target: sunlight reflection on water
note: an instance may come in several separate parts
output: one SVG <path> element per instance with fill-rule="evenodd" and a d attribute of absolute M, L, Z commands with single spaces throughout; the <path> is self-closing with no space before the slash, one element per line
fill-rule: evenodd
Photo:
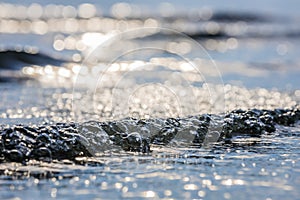
<path fill-rule="evenodd" d="M 217 99 L 209 95 L 209 90 L 224 94 L 224 112 L 239 109 L 263 109 L 290 108 L 299 106 L 300 97 L 299 82 L 298 31 L 298 21 L 279 20 L 273 16 L 230 11 L 223 13 L 206 6 L 195 7 L 189 12 L 179 12 L 178 8 L 170 3 L 162 3 L 152 12 L 137 5 L 124 2 L 114 4 L 107 10 L 95 4 L 85 3 L 78 5 L 61 5 L 37 3 L 26 5 L 0 3 L 0 12 L 1 54 L 7 50 L 13 50 L 13 58 L 8 65 L 23 64 L 20 70 L 1 70 L 0 78 L 17 78 L 18 83 L 0 83 L 1 94 L 0 111 L 1 129 L 21 123 L 34 125 L 49 124 L 60 122 L 99 120 L 104 121 L 127 117 L 131 114 L 135 117 L 148 119 L 154 117 L 155 122 L 160 123 L 160 117 L 177 117 L 179 112 L 184 115 L 212 113 Z M 275 133 L 264 133 L 259 137 L 240 135 L 234 136 L 229 144 L 216 142 L 208 149 L 191 146 L 189 138 L 178 136 L 167 145 L 151 145 L 152 152 L 146 154 L 125 152 L 107 142 L 105 137 L 100 138 L 105 147 L 94 147 L 96 152 L 94 157 L 86 158 L 75 158 L 77 164 L 69 160 L 54 161 L 50 163 L 39 161 L 29 161 L 27 165 L 9 162 L 0 164 L 0 199 L 60 198 L 91 199 L 159 199 L 296 199 L 299 195 L 300 175 L 299 123 L 293 126 L 287 127 L 277 125 Z M 217 78 L 220 74 L 211 69 L 217 65 L 225 84 L 207 84 L 205 76 L 200 76 L 194 66 L 201 66 L 202 74 Z M 41 60 L 45 59 L 41 53 L 52 56 L 60 55 L 63 60 L 58 64 L 52 64 L 46 59 L 46 64 L 34 63 L 28 55 L 32 55 Z M 155 46 L 167 51 L 136 51 L 113 61 L 111 60 L 125 50 L 151 46 Z M 157 84 L 145 84 L 130 91 L 127 87 L 154 77 L 159 81 L 167 77 L 166 86 Z M 121 34 L 127 30 L 148 28 L 148 32 L 132 34 L 128 38 Z M 104 70 L 102 87 L 96 88 L 93 96 L 88 94 Z M 121 103 L 124 96 L 129 90 L 130 96 L 128 101 L 131 113 L 124 110 Z M 203 56 L 192 41 L 198 41 L 213 59 Z M 181 37 L 171 32 L 159 31 L 161 27 L 177 30 L 189 37 Z M 73 107 L 74 100 L 81 100 L 83 110 L 75 113 Z M 100 44 L 105 47 L 89 60 L 87 59 Z M 120 100 L 109 106 L 110 101 L 115 94 Z M 131 128 L 129 122 L 116 121 L 124 127 Z M 133 127 L 130 134 L 137 134 L 138 127 Z M 25 52 L 22 59 L 17 56 L 16 52 Z M 78 84 L 77 92 L 72 90 L 74 82 Z M 33 80 L 21 82 L 20 78 L 32 78 Z M 186 87 L 186 81 L 190 84 L 192 94 Z M 118 82 L 125 74 L 130 78 Z M 1 67 L 8 67 L 6 63 L 1 61 Z M 186 101 L 180 101 L 175 97 L 181 97 Z M 141 134 L 150 134 L 146 129 Z M 183 57 L 175 57 L 176 52 Z M 190 119 L 187 124 L 195 123 Z M 190 98 L 195 93 L 195 99 Z M 7 59 L 7 55 L 0 58 Z"/>

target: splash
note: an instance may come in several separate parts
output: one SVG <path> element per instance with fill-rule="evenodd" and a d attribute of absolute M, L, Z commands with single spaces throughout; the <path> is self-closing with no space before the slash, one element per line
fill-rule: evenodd
<path fill-rule="evenodd" d="M 296 123 L 300 118 L 300 109 L 290 109 L 261 110 L 255 109 L 243 111 L 244 110 L 235 110 L 229 113 L 224 116 L 207 114 L 187 117 L 183 118 L 169 118 L 139 119 L 129 118 L 117 121 L 99 122 L 93 121 L 81 123 L 58 123 L 54 125 L 34 126 L 14 126 L 7 128 L 1 130 L 0 153 L 1 162 L 18 162 L 25 163 L 31 160 L 40 160 L 48 162 L 67 159 L 78 163 L 78 157 L 96 157 L 105 152 L 113 151 L 120 152 L 124 151 L 151 154 L 153 146 L 164 146 L 171 145 L 177 148 L 187 147 L 202 148 L 206 148 L 216 143 L 223 144 L 224 142 L 230 144 L 233 137 L 238 136 L 260 137 L 263 134 L 276 132 L 276 125 L 290 126 Z"/>

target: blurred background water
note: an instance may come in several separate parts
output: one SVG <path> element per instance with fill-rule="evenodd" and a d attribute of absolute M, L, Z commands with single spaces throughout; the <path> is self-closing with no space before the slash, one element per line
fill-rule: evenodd
<path fill-rule="evenodd" d="M 10 4 L 2 4 L 2 29 L 1 44 L 4 49 L 10 47 L 15 48 L 19 46 L 25 47 L 30 46 L 38 47 L 39 51 L 59 57 L 68 58 L 72 56 L 78 61 L 87 47 L 78 40 L 82 37 L 96 37 L 100 43 L 103 38 L 98 35 L 84 34 L 90 32 L 99 32 L 106 35 L 112 31 L 155 26 L 174 29 L 190 36 L 204 46 L 213 59 L 223 63 L 219 66 L 224 83 L 236 83 L 250 87 L 262 86 L 269 88 L 275 87 L 284 89 L 295 88 L 299 83 L 297 78 L 299 61 L 297 57 L 299 53 L 298 43 L 299 31 L 299 15 L 297 11 L 297 1 L 290 1 L 286 3 L 269 1 L 246 3 L 235 1 L 225 5 L 219 1 L 198 3 L 192 1 L 185 3 L 179 2 L 165 3 L 161 2 L 151 3 L 132 2 L 128 3 L 107 2 L 99 4 L 85 4 L 80 7 L 81 2 L 73 2 L 69 6 L 56 2 L 50 2 L 44 1 L 35 3 L 24 1 L 21 6 Z M 234 64 L 246 65 L 246 69 L 242 67 L 238 68 Z M 235 66 L 228 72 L 227 65 Z M 79 55 L 74 55 L 74 51 L 79 51 Z M 250 72 L 259 71 L 259 75 Z M 193 50 L 191 54 L 198 54 Z M 98 18 L 102 16 L 107 18 Z"/>
<path fill-rule="evenodd" d="M 249 2 L 235 1 L 174 1 L 170 2 L 152 1 L 105 1 L 101 2 L 91 1 L 13 1 L 0 2 L 0 111 L 0 124 L 2 128 L 18 124 L 35 125 L 74 121 L 78 122 L 93 120 L 101 121 L 114 120 L 126 117 L 148 118 L 171 117 L 210 113 L 218 114 L 236 109 L 269 109 L 298 107 L 300 99 L 300 48 L 300 26 L 299 2 L 295 0 L 285 1 L 257 0 Z M 5 162 L 0 164 L 0 199 L 21 199 L 58 198 L 118 199 L 122 198 L 137 199 L 145 198 L 160 199 L 298 199 L 300 186 L 299 153 L 299 123 L 291 127 L 278 126 L 275 133 L 254 137 L 241 136 L 233 139 L 233 145 L 215 144 L 210 150 L 186 146 L 154 146 L 152 152 L 147 155 L 116 151 L 101 152 L 84 165 L 76 165 L 70 161 L 36 162 L 24 164 Z"/>

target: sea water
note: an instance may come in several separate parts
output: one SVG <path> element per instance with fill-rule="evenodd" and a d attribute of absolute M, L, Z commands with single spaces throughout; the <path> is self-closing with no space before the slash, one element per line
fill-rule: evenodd
<path fill-rule="evenodd" d="M 1 143 L 0 186 L 0 199 L 70 199 L 148 199 L 298 199 L 300 186 L 299 155 L 300 151 L 299 138 L 300 131 L 299 122 L 290 124 L 276 123 L 274 131 L 264 131 L 256 133 L 236 131 L 232 137 L 224 139 L 219 135 L 207 144 L 193 142 L 198 121 L 197 116 L 209 114 L 223 122 L 226 114 L 236 110 L 254 110 L 299 109 L 300 94 L 299 85 L 299 17 L 297 0 L 286 3 L 269 1 L 249 3 L 235 2 L 227 5 L 222 2 L 184 3 L 179 2 L 154 4 L 135 2 L 127 3 L 110 2 L 95 4 L 78 1 L 70 5 L 51 2 L 12 1 L 0 4 L 1 15 L 0 108 Z M 87 156 L 67 157 L 63 159 L 29 159 L 31 155 L 25 155 L 22 162 L 9 161 L 4 154 L 4 131 L 13 127 L 31 127 L 37 130 L 44 126 L 59 127 L 73 122 L 88 130 L 79 129 L 78 134 L 85 138 L 80 141 L 92 155 Z M 164 125 L 166 119 L 172 118 L 183 122 L 180 127 L 181 132 L 166 142 L 161 143 L 154 139 L 150 145 L 150 151 L 144 152 L 129 151 L 121 148 L 104 132 L 99 132 L 93 123 L 116 123 L 125 134 L 150 138 Z M 208 133 L 220 133 L 223 127 L 208 127 Z M 131 120 L 143 120 L 144 128 L 139 127 Z M 251 126 L 245 118 L 240 125 Z M 292 117 L 292 112 L 286 112 L 288 117 Z"/>

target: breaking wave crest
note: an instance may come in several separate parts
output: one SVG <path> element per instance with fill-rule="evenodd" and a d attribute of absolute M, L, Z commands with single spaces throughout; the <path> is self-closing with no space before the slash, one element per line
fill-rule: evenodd
<path fill-rule="evenodd" d="M 165 118 L 141 119 L 127 118 L 122 120 L 102 122 L 92 121 L 81 123 L 58 123 L 53 125 L 31 126 L 14 125 L 6 128 L 2 128 L 0 136 L 0 159 L 1 163 L 10 162 L 19 162 L 24 164 L 32 160 L 36 160 L 49 162 L 57 160 L 69 160 L 79 164 L 86 163 L 81 158 L 88 157 L 97 157 L 106 152 L 138 152 L 146 154 L 151 154 L 153 147 L 162 146 L 172 146 L 178 148 L 185 147 L 198 148 L 207 148 L 214 144 L 228 145 L 232 144 L 232 139 L 236 137 L 259 137 L 264 134 L 272 133 L 276 131 L 278 125 L 291 126 L 295 124 L 300 118 L 300 111 L 298 108 L 288 109 L 262 110 L 257 109 L 245 110 L 235 110 L 223 115 L 217 115 L 207 114 L 192 116 L 181 118 Z"/>

